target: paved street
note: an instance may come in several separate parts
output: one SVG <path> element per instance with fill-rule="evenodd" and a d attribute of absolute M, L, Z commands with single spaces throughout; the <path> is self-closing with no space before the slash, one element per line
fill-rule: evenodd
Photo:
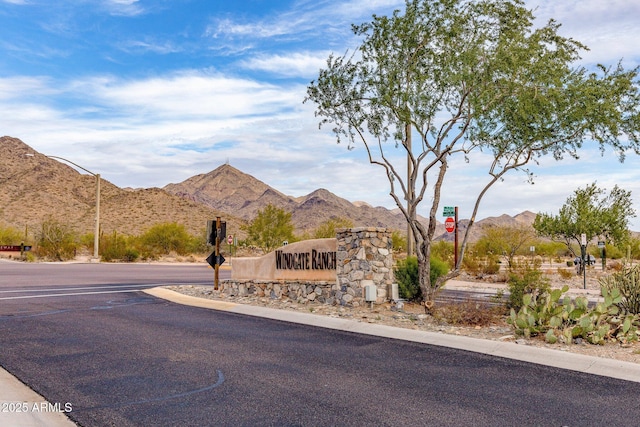
<path fill-rule="evenodd" d="M 632 425 L 640 414 L 636 402 L 640 384 L 441 347 L 313 327 L 172 303 L 132 289 L 151 284 L 207 281 L 212 269 L 191 266 L 165 270 L 156 278 L 151 269 L 109 265 L 37 265 L 1 263 L 0 272 L 0 365 L 54 404 L 71 405 L 70 419 L 84 426 L 215 425 L 367 425 L 480 425 L 619 426 Z M 104 286 L 123 286 L 120 290 Z"/>

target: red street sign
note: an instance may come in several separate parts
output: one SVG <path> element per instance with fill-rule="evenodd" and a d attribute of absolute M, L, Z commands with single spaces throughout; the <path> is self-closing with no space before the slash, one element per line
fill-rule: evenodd
<path fill-rule="evenodd" d="M 453 217 L 447 217 L 444 224 L 445 226 L 446 231 L 450 233 L 454 231 L 455 229 L 455 221 Z"/>
<path fill-rule="evenodd" d="M 228 244 L 231 245 L 233 242 L 233 235 L 229 235 L 227 239 Z"/>
<path fill-rule="evenodd" d="M 25 251 L 29 251 L 31 250 L 31 246 L 10 245 L 0 245 L 0 251 L 19 252 L 23 250 Z"/>

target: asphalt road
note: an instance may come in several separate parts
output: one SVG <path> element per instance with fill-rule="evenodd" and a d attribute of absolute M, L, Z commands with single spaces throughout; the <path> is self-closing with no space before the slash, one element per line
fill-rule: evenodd
<path fill-rule="evenodd" d="M 153 277 L 157 267 L 120 265 L 38 265 L 1 263 L 0 268 L 0 364 L 54 404 L 71 405 L 70 418 L 83 426 L 194 426 L 215 425 L 276 426 L 406 426 L 427 425 L 442 426 L 623 426 L 636 425 L 640 412 L 637 403 L 640 384 L 445 348 L 342 332 L 175 304 L 132 290 L 134 286 L 165 283 L 205 283 L 213 273 L 209 268 L 163 266 L 161 276 Z M 122 286 L 117 290 L 103 286 Z"/>

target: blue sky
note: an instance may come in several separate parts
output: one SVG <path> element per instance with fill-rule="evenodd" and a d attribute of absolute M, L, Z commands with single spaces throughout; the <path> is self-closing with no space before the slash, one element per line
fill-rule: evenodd
<path fill-rule="evenodd" d="M 368 164 L 361 146 L 349 152 L 344 145 L 337 145 L 328 128 L 319 131 L 312 104 L 302 104 L 308 83 L 313 80 L 331 52 L 341 54 L 357 45 L 349 25 L 369 21 L 373 14 L 388 14 L 405 4 L 402 0 L 225 1 L 205 0 L 72 0 L 0 0 L 0 134 L 19 138 L 41 153 L 68 158 L 121 187 L 160 187 L 212 170 L 226 162 L 289 195 L 301 196 L 323 187 L 346 199 L 394 208 L 382 169 Z M 633 154 L 621 165 L 610 151 L 602 158 L 597 150 L 586 150 L 580 161 L 545 161 L 533 169 L 536 174 L 535 185 L 526 184 L 524 175 L 514 174 L 488 192 L 477 219 L 504 214 L 514 215 L 525 210 L 555 213 L 573 191 L 594 181 L 609 191 L 615 184 L 632 191 L 636 210 L 640 211 L 640 160 Z M 543 22 L 552 17 L 563 24 L 561 32 L 585 43 L 591 50 L 583 54 L 582 65 L 615 64 L 620 58 L 627 69 L 640 64 L 640 54 L 637 42 L 640 38 L 640 0 L 526 0 Z M 479 158 L 470 164 L 454 164 L 446 181 L 442 205 L 459 205 L 461 217 L 468 217 L 480 185 L 486 159 Z M 640 219 L 635 218 L 632 229 L 640 230 Z M 428 213 L 426 203 L 420 213 Z"/>

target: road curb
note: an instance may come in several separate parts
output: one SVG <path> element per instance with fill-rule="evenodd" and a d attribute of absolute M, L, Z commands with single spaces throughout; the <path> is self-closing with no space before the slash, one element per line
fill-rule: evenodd
<path fill-rule="evenodd" d="M 186 295 L 164 288 L 152 288 L 143 291 L 153 296 L 177 303 L 203 308 L 212 309 L 318 327 L 394 339 L 452 348 L 564 369 L 640 383 L 640 364 L 572 353 L 556 350 L 506 342 L 451 335 L 441 333 L 415 330 L 361 322 L 351 319 L 335 318 L 316 314 L 299 312 L 213 300 Z"/>

